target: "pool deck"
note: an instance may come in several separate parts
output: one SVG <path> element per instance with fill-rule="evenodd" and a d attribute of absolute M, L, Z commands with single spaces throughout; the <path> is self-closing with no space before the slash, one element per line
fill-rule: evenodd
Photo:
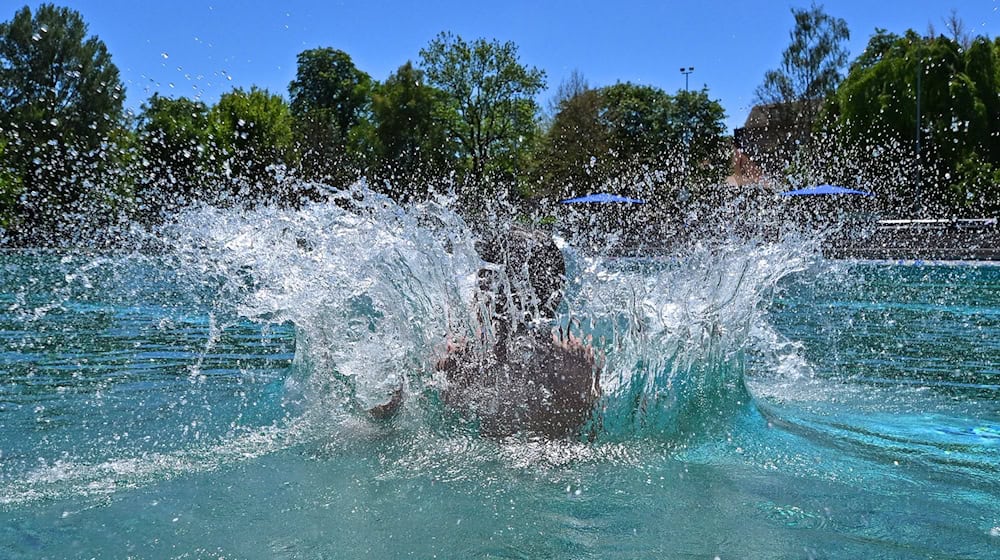
<path fill-rule="evenodd" d="M 869 231 L 855 235 L 847 235 L 831 241 L 824 250 L 825 257 L 838 259 L 974 261 L 1000 261 L 1000 226 L 996 218 L 990 219 L 966 220 L 932 219 L 918 220 L 881 220 Z"/>
<path fill-rule="evenodd" d="M 861 221 L 844 225 L 824 239 L 822 251 L 825 258 L 834 259 L 895 262 L 966 262 L 971 261 L 1000 263 L 1000 224 L 996 218 L 966 220 L 946 219 L 892 220 Z M 605 244 L 606 234 L 595 229 L 595 253 L 616 257 L 644 257 L 670 255 L 688 239 L 699 236 L 698 232 L 668 224 L 646 223 L 644 227 L 629 229 L 635 222 L 624 227 L 612 244 Z M 748 226 L 746 235 L 776 239 L 779 234 L 776 227 L 765 231 Z M 830 225 L 821 220 L 798 224 L 803 231 L 824 229 Z M 593 227 L 592 224 L 582 224 L 580 228 Z"/>

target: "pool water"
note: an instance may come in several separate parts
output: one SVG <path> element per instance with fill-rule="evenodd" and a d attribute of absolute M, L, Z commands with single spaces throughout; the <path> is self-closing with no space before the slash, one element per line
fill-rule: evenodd
<path fill-rule="evenodd" d="M 242 261 L 215 271 L 211 259 L 11 252 L 0 255 L 0 547 L 4 558 L 985 558 L 1000 556 L 1000 268 L 970 264 L 913 265 L 829 262 L 817 258 L 760 281 L 765 255 L 715 273 L 717 293 L 693 304 L 705 283 L 703 264 L 578 259 L 574 274 L 587 277 L 568 301 L 608 357 L 606 421 L 596 437 L 554 442 L 522 437 L 493 441 L 442 409 L 431 381 L 409 382 L 406 408 L 394 422 L 374 422 L 344 406 L 344 386 L 361 395 L 360 382 L 319 375 L 317 339 L 366 352 L 373 364 L 413 358 L 413 352 L 380 351 L 361 338 L 337 339 L 360 316 L 377 335 L 389 321 L 373 286 L 356 318 L 314 302 L 292 315 L 288 299 L 275 306 L 275 286 L 301 272 L 282 264 L 271 277 Z M 390 334 L 423 320 L 410 306 Z M 634 308 L 615 303 L 625 285 Z M 749 251 L 738 247 L 717 258 L 720 263 Z M 628 408 L 639 392 L 643 413 Z M 308 323 L 308 317 L 323 317 L 323 330 Z M 648 330 L 627 325 L 630 315 Z"/>

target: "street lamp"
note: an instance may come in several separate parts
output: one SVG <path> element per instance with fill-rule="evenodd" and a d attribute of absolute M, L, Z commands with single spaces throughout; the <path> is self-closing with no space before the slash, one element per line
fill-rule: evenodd
<path fill-rule="evenodd" d="M 690 67 L 681 67 L 680 72 L 685 75 L 685 91 L 688 91 L 689 81 L 689 75 L 696 69 L 692 66 Z"/>
<path fill-rule="evenodd" d="M 916 81 L 916 138 L 915 145 L 916 157 L 915 174 L 916 178 L 915 185 L 915 195 L 914 199 L 915 209 L 917 213 L 921 212 L 921 189 L 922 178 L 921 170 L 922 164 L 921 141 L 921 77 L 924 71 L 922 57 L 918 59 Z M 922 45 L 920 48 L 919 54 L 922 55 Z"/>

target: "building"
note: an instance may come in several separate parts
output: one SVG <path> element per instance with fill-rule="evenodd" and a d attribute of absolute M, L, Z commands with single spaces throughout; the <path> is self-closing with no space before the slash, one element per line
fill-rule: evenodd
<path fill-rule="evenodd" d="M 779 103 L 753 106 L 743 126 L 734 130 L 734 174 L 731 178 L 734 185 L 766 181 L 768 177 L 782 174 L 800 145 L 808 141 L 811 135 L 813 120 L 823 102 L 817 100 L 788 103 Z"/>

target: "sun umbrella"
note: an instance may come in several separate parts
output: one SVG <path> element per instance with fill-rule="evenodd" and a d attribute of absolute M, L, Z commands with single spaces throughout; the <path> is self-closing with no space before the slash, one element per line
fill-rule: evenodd
<path fill-rule="evenodd" d="M 606 193 L 596 193 L 574 198 L 564 199 L 560 201 L 563 204 L 571 204 L 594 203 L 600 204 L 615 203 L 640 204 L 644 204 L 647 202 L 644 200 Z"/>
<path fill-rule="evenodd" d="M 873 193 L 827 184 L 779 193 L 782 197 L 799 196 L 828 195 L 852 195 L 873 196 Z"/>

